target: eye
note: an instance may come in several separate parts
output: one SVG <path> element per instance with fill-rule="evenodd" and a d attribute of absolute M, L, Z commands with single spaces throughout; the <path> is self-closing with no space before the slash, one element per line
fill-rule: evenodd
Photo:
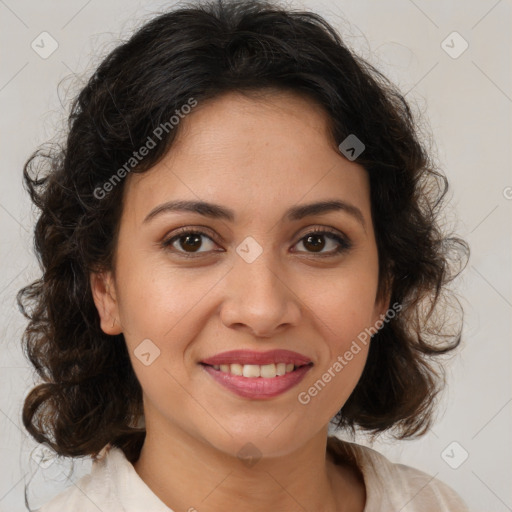
<path fill-rule="evenodd" d="M 183 228 L 169 238 L 161 242 L 162 247 L 166 249 L 170 249 L 174 252 L 184 257 L 193 257 L 197 254 L 212 252 L 220 252 L 214 249 L 215 243 L 211 236 L 202 230 L 187 228 Z M 337 232 L 323 228 L 313 230 L 304 235 L 295 246 L 302 244 L 306 250 L 297 252 L 305 252 L 311 254 L 316 254 L 320 257 L 331 257 L 348 250 L 352 247 L 352 243 L 345 237 Z M 208 241 L 205 248 L 204 238 Z"/>
<path fill-rule="evenodd" d="M 322 257 L 334 256 L 344 251 L 348 250 L 352 247 L 352 243 L 346 238 L 336 232 L 323 228 L 311 231 L 301 238 L 301 239 L 296 245 L 301 245 L 306 248 L 306 252 L 313 254 L 318 254 Z M 327 251 L 323 251 L 326 247 Z"/>
<path fill-rule="evenodd" d="M 170 248 L 186 257 L 194 257 L 193 253 L 199 253 L 209 252 L 213 249 L 207 245 L 216 245 L 212 238 L 202 231 L 188 228 L 184 228 L 170 238 L 162 241 L 161 245 L 165 248 Z M 204 247 L 204 245 L 203 238 L 207 239 L 210 243 L 205 245 L 207 246 L 205 250 L 199 250 Z"/>

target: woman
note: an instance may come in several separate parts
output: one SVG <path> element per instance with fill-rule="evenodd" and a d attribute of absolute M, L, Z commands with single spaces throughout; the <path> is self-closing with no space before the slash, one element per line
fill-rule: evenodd
<path fill-rule="evenodd" d="M 466 242 L 441 232 L 437 219 L 447 185 L 419 139 L 413 117 L 402 95 L 376 70 L 348 50 L 334 30 L 316 14 L 293 11 L 260 2 L 220 2 L 180 8 L 153 19 L 103 61 L 73 104 L 68 139 L 61 150 L 34 153 L 25 168 L 25 182 L 40 213 L 34 236 L 44 275 L 19 293 L 19 301 L 30 321 L 24 339 L 27 354 L 44 381 L 27 395 L 22 418 L 31 435 L 63 456 L 93 456 L 93 472 L 43 506 L 41 512 L 69 510 L 140 511 L 296 510 L 370 512 L 467 510 L 461 498 L 444 484 L 411 467 L 394 464 L 374 450 L 327 435 L 330 422 L 339 429 L 392 432 L 401 439 L 426 433 L 443 376 L 435 357 L 456 348 L 461 338 L 436 324 L 436 306 L 447 297 L 446 284 L 457 275 L 450 269 L 458 249 L 467 254 Z M 42 161 L 48 167 L 45 175 L 33 172 Z"/>

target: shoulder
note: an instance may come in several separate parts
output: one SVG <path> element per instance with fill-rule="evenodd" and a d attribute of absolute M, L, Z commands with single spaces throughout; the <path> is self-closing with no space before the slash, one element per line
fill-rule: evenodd
<path fill-rule="evenodd" d="M 120 458 L 119 454 L 114 450 L 114 453 L 109 453 L 111 448 L 107 445 L 100 453 L 98 459 L 94 461 L 91 472 L 74 482 L 35 512 L 59 512 L 65 510 L 80 510 L 80 512 L 96 512 L 100 509 L 103 510 L 105 505 L 108 505 L 108 511 L 122 511 L 121 506 L 116 506 L 115 501 L 114 485 L 110 474 L 109 467 L 112 462 L 112 458 Z"/>
<path fill-rule="evenodd" d="M 131 463 L 120 448 L 114 446 L 106 445 L 93 462 L 91 472 L 77 481 L 35 512 L 59 512 L 68 511 L 91 512 L 139 512 L 143 510 L 147 512 L 173 512 L 152 491 L 140 477 Z"/>
<path fill-rule="evenodd" d="M 364 512 L 382 512 L 390 510 L 400 510 L 404 512 L 430 512 L 434 510 L 438 512 L 468 512 L 469 510 L 463 501 L 454 490 L 433 476 L 417 469 L 403 464 L 394 463 L 378 452 L 368 447 L 330 437 L 328 443 L 328 447 L 335 457 L 351 459 L 359 467 L 364 479 L 367 495 L 367 502 Z"/>

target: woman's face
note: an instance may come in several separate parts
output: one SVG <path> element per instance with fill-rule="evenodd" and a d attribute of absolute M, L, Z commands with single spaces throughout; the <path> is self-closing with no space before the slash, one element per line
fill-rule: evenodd
<path fill-rule="evenodd" d="M 231 93 L 196 107 L 181 123 L 179 135 L 167 156 L 146 173 L 128 176 L 115 260 L 115 275 L 93 276 L 92 285 L 104 332 L 124 335 L 134 370 L 143 389 L 146 426 L 174 434 L 178 431 L 233 455 L 249 441 L 267 456 L 289 453 L 319 433 L 344 404 L 360 378 L 369 348 L 360 342 L 350 361 L 345 355 L 363 330 L 370 327 L 386 312 L 387 302 L 377 303 L 378 257 L 371 216 L 369 181 L 365 169 L 342 156 L 328 138 L 326 116 L 315 104 L 291 93 L 276 93 L 262 100 Z M 210 203 L 193 211 L 165 208 L 166 204 L 178 201 Z M 341 208 L 302 209 L 307 205 L 338 201 Z M 214 360 L 210 358 L 234 350 L 249 351 Z M 271 353 L 261 360 L 257 356 L 275 350 L 286 350 L 294 353 Z M 289 364 L 302 367 L 291 372 Z"/>

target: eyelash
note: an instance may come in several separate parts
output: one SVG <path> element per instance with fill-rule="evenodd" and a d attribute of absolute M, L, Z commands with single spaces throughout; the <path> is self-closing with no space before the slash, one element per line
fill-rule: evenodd
<path fill-rule="evenodd" d="M 296 245 L 311 235 L 322 235 L 332 239 L 340 245 L 336 249 L 327 253 L 318 253 L 311 252 L 307 253 L 318 257 L 323 258 L 333 257 L 352 248 L 352 242 L 337 232 L 326 228 L 315 228 L 305 234 L 297 241 Z M 185 227 L 181 229 L 170 238 L 164 239 L 161 243 L 161 245 L 164 249 L 171 250 L 170 246 L 175 242 L 186 235 L 200 235 L 209 238 L 212 242 L 217 243 L 213 239 L 207 232 L 197 229 Z M 194 253 L 189 253 L 178 250 L 172 250 L 182 257 L 187 258 L 196 258 L 209 252 L 210 251 L 202 251 Z"/>

